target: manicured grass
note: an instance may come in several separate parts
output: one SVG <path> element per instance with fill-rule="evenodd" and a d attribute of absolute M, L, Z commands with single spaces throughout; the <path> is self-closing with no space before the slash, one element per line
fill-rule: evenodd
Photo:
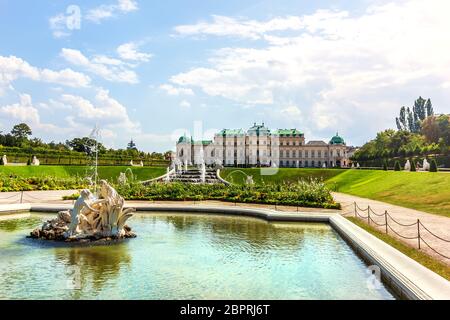
<path fill-rule="evenodd" d="M 328 180 L 327 185 L 336 185 L 337 191 L 362 197 L 381 201 L 405 207 L 445 216 L 450 217 L 450 173 L 439 172 L 437 173 L 421 172 L 362 170 L 347 170 L 347 171 Z"/>
<path fill-rule="evenodd" d="M 317 169 L 280 168 L 275 175 L 267 176 L 261 176 L 260 169 L 248 169 L 226 168 L 221 173 L 222 178 L 237 184 L 244 184 L 246 177 L 242 172 L 248 175 L 252 175 L 255 183 L 272 183 L 289 182 L 312 178 L 322 179 L 331 190 L 401 206 L 444 216 L 450 217 L 450 173 L 442 172 L 433 173 L 427 172 L 421 172 L 370 170 Z"/>
<path fill-rule="evenodd" d="M 20 167 L 10 166 L 0 166 L 0 174 L 13 175 L 26 178 L 31 177 L 53 177 L 57 178 L 82 177 L 86 177 L 88 168 L 85 166 L 27 166 Z M 160 167 L 132 167 L 131 170 L 136 180 L 148 180 L 162 175 L 166 172 L 166 168 Z M 98 169 L 99 176 L 101 179 L 105 179 L 116 182 L 118 177 L 121 172 L 125 172 L 129 167 L 125 166 L 100 166 Z M 130 176 L 128 172 L 126 176 Z"/>
<path fill-rule="evenodd" d="M 416 261 L 424 266 L 429 269 L 445 278 L 445 279 L 450 280 L 450 267 L 439 261 L 431 257 L 425 253 L 409 246 L 398 240 L 368 225 L 359 219 L 354 217 L 348 217 L 347 219 L 354 223 L 363 229 L 380 239 Z"/>
<path fill-rule="evenodd" d="M 246 179 L 246 175 L 254 176 L 253 177 L 255 184 L 260 184 L 265 183 L 267 184 L 285 182 L 296 182 L 300 180 L 313 178 L 325 181 L 346 171 L 342 169 L 320 169 L 286 168 L 267 168 L 263 169 L 255 168 L 247 168 L 243 169 L 239 168 L 226 168 L 221 171 L 221 177 L 228 181 L 238 184 L 245 184 Z"/>

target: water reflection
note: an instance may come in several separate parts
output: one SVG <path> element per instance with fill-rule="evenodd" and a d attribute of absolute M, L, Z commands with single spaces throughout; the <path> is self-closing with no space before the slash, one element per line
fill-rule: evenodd
<path fill-rule="evenodd" d="M 0 231 L 10 232 L 14 232 L 20 230 L 24 230 L 28 229 L 33 228 L 41 222 L 41 219 L 37 217 L 31 217 L 28 215 L 20 215 L 14 217 L 16 218 L 12 219 L 0 219 Z"/>
<path fill-rule="evenodd" d="M 23 237 L 48 216 L 40 215 L 27 221 L 9 221 L 0 228 L 0 268 L 3 272 L 0 282 L 0 298 L 19 299 L 216 299 L 330 299 L 393 298 L 386 290 L 371 292 L 366 286 L 366 267 L 345 242 L 328 225 L 311 223 L 271 223 L 254 218 L 165 213 L 135 214 L 130 224 L 139 236 L 124 243 L 107 246 L 79 247 L 32 241 Z"/>
<path fill-rule="evenodd" d="M 78 298 L 83 295 L 83 291 L 92 290 L 97 293 L 103 289 L 103 286 L 119 277 L 123 270 L 131 267 L 132 260 L 127 243 L 122 243 L 107 246 L 75 247 L 69 249 L 65 248 L 55 248 L 54 252 L 56 262 L 65 266 L 65 271 L 66 275 L 69 279 L 68 286 L 73 286 L 72 290 L 73 298 Z"/>

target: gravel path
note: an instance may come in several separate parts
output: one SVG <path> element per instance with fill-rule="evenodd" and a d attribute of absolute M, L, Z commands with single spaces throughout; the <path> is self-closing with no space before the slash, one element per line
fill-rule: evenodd
<path fill-rule="evenodd" d="M 358 207 L 363 210 L 358 210 L 358 214 L 364 217 L 368 217 L 367 209 L 369 205 L 371 209 L 371 225 L 384 232 L 386 231 L 386 226 L 378 226 L 374 223 L 385 224 L 385 211 L 387 211 L 392 218 L 388 217 L 388 223 L 393 229 L 388 228 L 388 233 L 408 244 L 416 248 L 418 247 L 418 241 L 417 236 L 418 232 L 417 223 L 418 218 L 424 226 L 436 235 L 446 240 L 449 240 L 449 242 L 443 241 L 432 235 L 422 226 L 420 228 L 420 233 L 425 242 L 434 249 L 440 253 L 450 258 L 450 222 L 450 218 L 390 204 L 365 198 L 339 193 L 333 193 L 336 202 L 340 202 L 343 208 L 343 213 L 347 216 L 355 216 L 355 208 L 354 203 L 356 202 Z M 443 257 L 432 250 L 421 240 L 421 248 L 429 254 L 450 266 L 450 259 Z M 404 239 L 394 233 L 394 231 L 403 236 L 412 238 L 416 237 L 416 239 Z M 394 222 L 393 219 L 400 223 L 405 225 L 414 224 L 413 226 L 402 226 Z M 367 218 L 364 219 L 360 217 L 361 220 L 367 222 Z"/>

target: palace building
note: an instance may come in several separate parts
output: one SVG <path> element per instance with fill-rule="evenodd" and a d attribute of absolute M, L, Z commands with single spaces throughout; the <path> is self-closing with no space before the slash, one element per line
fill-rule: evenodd
<path fill-rule="evenodd" d="M 176 146 L 176 159 L 184 163 L 197 165 L 203 162 L 207 165 L 216 165 L 240 167 L 266 166 L 287 167 L 345 167 L 349 166 L 348 148 L 343 138 L 337 134 L 327 143 L 323 141 L 312 141 L 306 142 L 304 134 L 296 129 L 279 129 L 271 131 L 263 124 L 255 124 L 246 131 L 242 129 L 224 129 L 215 135 L 213 141 L 208 140 L 196 141 L 185 136 L 180 137 Z"/>

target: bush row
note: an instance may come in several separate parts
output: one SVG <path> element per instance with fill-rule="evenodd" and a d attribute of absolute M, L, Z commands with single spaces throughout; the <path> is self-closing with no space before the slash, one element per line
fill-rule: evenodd
<path fill-rule="evenodd" d="M 87 182 L 83 179 L 76 177 L 65 178 L 47 177 L 26 177 L 28 178 L 12 175 L 0 174 L 0 192 L 7 192 L 30 191 L 53 190 L 61 190 L 80 189 L 85 188 L 88 186 Z"/>
<path fill-rule="evenodd" d="M 336 209 L 340 208 L 339 204 L 334 202 L 330 192 L 322 182 L 315 180 L 309 181 L 301 181 L 294 183 L 268 184 L 264 185 L 244 186 L 232 185 L 228 186 L 220 184 L 212 185 L 175 183 L 155 183 L 147 186 L 137 183 L 122 185 L 117 186 L 117 190 L 126 200 L 154 200 L 189 201 L 215 200 L 245 203 L 273 204 Z"/>

